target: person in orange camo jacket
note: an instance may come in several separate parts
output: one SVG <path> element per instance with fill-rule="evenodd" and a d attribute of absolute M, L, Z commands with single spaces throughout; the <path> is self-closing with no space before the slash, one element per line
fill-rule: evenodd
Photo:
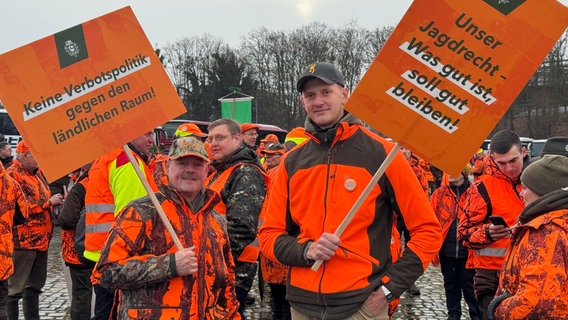
<path fill-rule="evenodd" d="M 514 228 L 510 246 L 507 251 L 505 262 L 501 270 L 497 297 L 489 305 L 490 318 L 514 320 L 519 319 L 568 319 L 568 248 L 568 158 L 561 155 L 546 155 L 527 167 L 520 177 L 523 187 L 520 195 L 525 205 L 518 219 L 518 225 Z"/>
<path fill-rule="evenodd" d="M 208 155 L 202 142 L 192 136 L 175 139 L 169 153 L 170 159 L 167 165 L 168 185 L 161 185 L 157 198 L 184 249 L 177 250 L 158 213 L 148 196 L 131 202 L 118 214 L 101 253 L 99 261 L 93 274 L 99 279 L 101 285 L 119 290 L 118 319 L 196 319 L 240 319 L 235 289 L 234 262 L 231 253 L 225 218 L 212 210 L 220 200 L 220 196 L 214 191 L 203 186 L 209 167 Z"/>
<path fill-rule="evenodd" d="M 22 190 L 19 185 L 11 177 L 7 175 L 2 163 L 0 163 L 0 319 L 7 319 L 6 306 L 8 295 L 8 279 L 14 271 L 14 267 L 12 259 L 12 255 L 14 250 L 14 243 L 12 237 L 12 231 L 14 216 L 17 210 L 23 217 L 27 217 L 27 207 Z"/>
<path fill-rule="evenodd" d="M 485 161 L 485 173 L 465 192 L 468 200 L 463 209 L 464 213 L 458 226 L 458 237 L 466 248 L 475 250 L 474 268 L 475 266 L 474 288 L 481 317 L 485 320 L 488 316 L 487 310 L 489 303 L 496 293 L 499 280 L 499 271 L 504 263 L 506 248 L 510 245 L 511 226 L 513 226 L 523 207 L 522 201 L 519 195 L 521 188 L 520 178 L 525 160 L 526 150 L 517 134 L 509 130 L 501 130 L 491 137 L 490 151 Z M 503 217 L 509 226 L 495 225 L 488 219 L 491 215 Z"/>
<path fill-rule="evenodd" d="M 15 320 L 19 318 L 19 300 L 22 299 L 22 307 L 25 319 L 39 319 L 39 296 L 47 278 L 47 269 L 48 249 L 53 233 L 53 225 L 52 216 L 54 206 L 61 204 L 63 199 L 62 195 L 58 193 L 51 196 L 47 180 L 40 169 L 26 142 L 23 140 L 18 143 L 16 150 L 16 158 L 6 172 L 10 176 L 20 185 L 26 199 L 28 211 L 28 218 L 24 218 L 17 210 L 14 216 L 13 238 L 14 242 L 14 251 L 13 255 L 14 271 L 9 281 L 9 290 L 7 306 L 8 319 Z"/>
<path fill-rule="evenodd" d="M 282 264 L 277 261 L 268 259 L 260 253 L 260 267 L 262 276 L 264 281 L 269 284 L 271 297 L 271 304 L 272 320 L 291 320 L 290 305 L 286 299 L 286 282 L 288 271 L 288 266 Z M 267 173 L 271 181 L 275 179 L 276 170 L 285 152 L 285 147 L 277 142 L 269 143 L 262 152 L 266 159 Z M 266 205 L 270 196 L 270 187 L 269 187 L 262 211 L 259 218 L 259 225 L 261 225 L 265 215 L 270 214 L 266 209 Z"/>
<path fill-rule="evenodd" d="M 444 281 L 444 285 L 448 315 L 448 320 L 461 320 L 462 312 L 461 304 L 463 295 L 468 307 L 470 318 L 474 320 L 481 320 L 473 287 L 473 279 L 475 272 L 471 264 L 473 252 L 465 248 L 457 239 L 457 230 L 460 216 L 464 214 L 461 209 L 468 200 L 465 196 L 465 192 L 470 185 L 469 176 L 472 167 L 468 164 L 457 177 L 444 173 L 442 185 L 434 191 L 431 197 L 431 205 L 441 224 L 444 241 L 439 253 L 439 260 Z"/>

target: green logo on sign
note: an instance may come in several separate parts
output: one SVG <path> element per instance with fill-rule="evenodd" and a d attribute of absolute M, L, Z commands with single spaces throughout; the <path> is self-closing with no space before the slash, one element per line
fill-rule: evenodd
<path fill-rule="evenodd" d="M 81 24 L 65 30 L 55 34 L 54 35 L 60 67 L 63 68 L 85 59 L 88 58 L 88 53 L 83 31 Z"/>
<path fill-rule="evenodd" d="M 482 0 L 500 12 L 505 15 L 507 15 L 521 5 L 521 4 L 525 2 L 527 0 Z"/>

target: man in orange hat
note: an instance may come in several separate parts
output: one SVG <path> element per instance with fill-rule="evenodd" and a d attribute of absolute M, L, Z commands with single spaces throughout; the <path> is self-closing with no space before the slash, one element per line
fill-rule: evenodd
<path fill-rule="evenodd" d="M 196 124 L 192 123 L 184 123 L 179 126 L 174 133 L 174 138 L 178 138 L 182 137 L 193 136 L 197 138 L 202 141 L 207 137 L 207 134 L 201 131 L 199 127 Z"/>
<path fill-rule="evenodd" d="M 285 147 L 277 141 L 273 143 L 269 143 L 265 149 L 261 152 L 262 156 L 266 159 L 265 162 L 265 167 L 269 176 L 271 176 L 271 171 L 279 165 L 281 159 L 285 152 Z"/>
<path fill-rule="evenodd" d="M 0 190 L 3 190 L 0 194 L 0 224 L 0 247 L 3 248 L 0 252 L 0 319 L 7 319 L 6 306 L 8 298 L 9 278 L 14 271 L 14 266 L 12 258 L 14 249 L 13 234 L 13 230 L 14 217 L 17 211 L 22 217 L 27 217 L 27 205 L 21 188 L 18 183 L 7 174 L 5 169 L 0 161 Z"/>
<path fill-rule="evenodd" d="M 262 139 L 261 140 L 262 143 L 266 143 L 267 144 L 271 143 L 275 143 L 279 142 L 278 137 L 274 134 L 268 134 Z"/>
<path fill-rule="evenodd" d="M 26 319 L 39 319 L 39 295 L 47 279 L 47 264 L 49 244 L 53 234 L 53 223 L 52 219 L 53 207 L 62 203 L 63 197 L 59 192 L 51 197 L 47 181 L 40 169 L 26 142 L 23 140 L 18 143 L 16 150 L 16 157 L 10 167 L 6 169 L 6 173 L 20 185 L 27 203 L 28 218 L 24 218 L 19 209 L 15 209 L 13 230 L 14 250 L 13 256 L 14 272 L 10 278 L 7 306 L 8 319 L 18 319 L 19 309 L 19 300 L 23 298 L 23 312 Z"/>
<path fill-rule="evenodd" d="M 245 124 L 241 124 L 241 133 L 244 144 L 250 148 L 254 150 L 258 149 L 257 148 L 256 141 L 258 137 L 258 134 L 259 126 L 255 124 L 249 123 L 243 123 Z"/>
<path fill-rule="evenodd" d="M 264 165 L 265 158 L 264 157 L 263 150 L 264 152 L 265 147 L 272 143 L 277 143 L 279 142 L 278 137 L 274 134 L 269 134 L 264 137 L 264 138 L 260 140 L 260 143 L 257 149 L 257 153 L 260 157 L 261 159 L 261 163 Z"/>
<path fill-rule="evenodd" d="M 305 141 L 308 137 L 305 133 L 305 129 L 302 127 L 295 127 L 286 135 L 284 145 L 287 151 L 291 150 L 291 149 Z"/>

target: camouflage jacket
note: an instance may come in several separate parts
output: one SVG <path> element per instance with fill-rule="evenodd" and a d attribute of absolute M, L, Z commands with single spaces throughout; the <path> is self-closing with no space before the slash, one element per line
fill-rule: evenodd
<path fill-rule="evenodd" d="M 12 236 L 12 231 L 14 215 L 17 207 L 18 207 L 23 216 L 27 216 L 27 208 L 23 193 L 18 183 L 5 173 L 4 167 L 0 163 L 0 281 L 7 280 L 13 272 L 14 268 L 12 258 L 14 247 Z"/>
<path fill-rule="evenodd" d="M 219 200 L 219 196 L 211 190 L 203 189 L 204 205 L 195 214 L 180 194 L 165 186 L 161 187 L 157 197 L 181 242 L 184 247 L 195 246 L 195 252 L 198 258 L 198 273 L 186 276 L 177 276 L 175 261 L 176 248 L 148 196 L 133 201 L 119 213 L 109 233 L 109 237 L 102 250 L 100 259 L 93 273 L 94 278 L 100 280 L 101 285 L 120 290 L 118 319 L 240 319 L 235 291 L 234 264 L 230 249 L 224 218 L 211 210 Z"/>
<path fill-rule="evenodd" d="M 507 254 L 505 263 L 501 271 L 498 293 L 507 291 L 511 296 L 502 301 L 495 311 L 495 319 L 568 319 L 568 313 L 568 247 L 568 190 L 560 189 L 544 196 L 527 206 L 521 213 L 519 220 L 520 225 L 515 229 Z"/>
<path fill-rule="evenodd" d="M 238 259 L 246 246 L 251 245 L 257 238 L 259 217 L 266 194 L 267 185 L 265 175 L 256 153 L 248 147 L 242 146 L 219 162 L 215 160 L 211 162 L 216 171 L 208 177 L 206 184 L 214 190 L 218 190 L 224 205 L 228 226 L 228 232 L 233 258 Z M 256 270 L 256 266 L 250 263 L 237 261 L 235 270 L 237 287 L 247 291 L 250 289 Z M 233 170 L 228 177 L 224 177 L 223 172 Z"/>
<path fill-rule="evenodd" d="M 216 171 L 208 178 L 208 183 L 211 184 L 225 171 L 236 165 L 243 164 L 251 164 L 238 166 L 228 178 L 219 193 L 222 201 L 225 205 L 228 224 L 228 230 L 233 257 L 238 257 L 241 253 L 244 247 L 255 240 L 258 230 L 258 220 L 266 193 L 266 184 L 262 167 L 255 152 L 247 147 L 241 147 L 221 161 L 211 161 Z"/>
<path fill-rule="evenodd" d="M 33 249 L 43 251 L 47 251 L 53 234 L 52 207 L 50 203 L 50 192 L 47 180 L 39 168 L 33 171 L 26 168 L 16 159 L 9 168 L 6 169 L 6 173 L 10 176 L 20 185 L 26 201 L 28 213 L 27 219 L 23 216 L 19 207 L 16 210 L 14 217 L 13 235 L 14 249 Z"/>

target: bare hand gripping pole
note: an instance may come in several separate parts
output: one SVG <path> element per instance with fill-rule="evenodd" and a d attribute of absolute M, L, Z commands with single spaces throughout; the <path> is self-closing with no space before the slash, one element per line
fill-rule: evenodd
<path fill-rule="evenodd" d="M 343 220 L 335 232 L 335 236 L 340 237 L 343 232 L 350 222 L 355 214 L 359 209 L 366 198 L 375 185 L 386 170 L 386 169 L 400 149 L 400 146 L 397 142 L 394 147 L 388 155 L 384 161 L 378 169 L 355 203 Z M 317 271 L 323 262 L 323 260 L 317 260 L 313 265 L 311 269 L 314 271 Z"/>

